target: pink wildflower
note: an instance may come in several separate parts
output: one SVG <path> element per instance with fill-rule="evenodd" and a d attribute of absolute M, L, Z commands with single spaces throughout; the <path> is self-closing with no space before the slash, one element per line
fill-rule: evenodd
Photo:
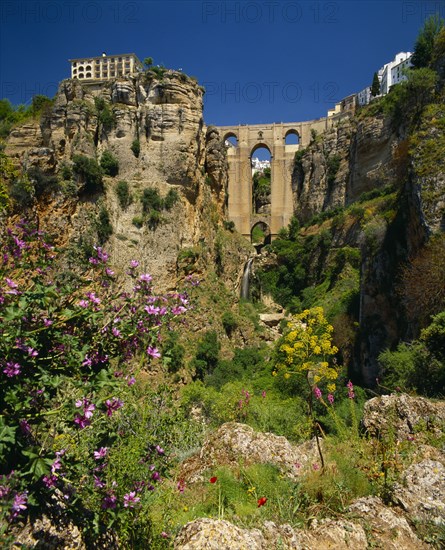
<path fill-rule="evenodd" d="M 21 373 L 20 372 L 21 367 L 18 363 L 8 362 L 7 361 L 6 366 L 3 370 L 3 372 L 7 377 L 11 378 Z"/>
<path fill-rule="evenodd" d="M 348 394 L 348 398 L 350 399 L 354 399 L 355 395 L 353 389 L 354 391 L 354 388 L 353 383 L 349 380 L 348 384 L 347 382 Z"/>
<path fill-rule="evenodd" d="M 136 497 L 136 493 L 137 492 L 133 491 L 124 495 L 124 507 L 128 507 L 133 508 L 135 504 L 136 504 L 140 501 L 140 497 Z"/>
<path fill-rule="evenodd" d="M 154 358 L 160 358 L 161 356 L 161 355 L 158 349 L 155 347 L 148 346 L 146 353 L 150 356 Z"/>
<path fill-rule="evenodd" d="M 321 399 L 322 395 L 322 393 L 320 389 L 316 386 L 313 391 L 314 391 L 315 398 L 317 399 Z"/>
<path fill-rule="evenodd" d="M 99 460 L 106 457 L 106 456 L 108 452 L 108 448 L 106 447 L 101 447 L 98 451 L 94 451 L 94 458 L 95 460 Z"/>

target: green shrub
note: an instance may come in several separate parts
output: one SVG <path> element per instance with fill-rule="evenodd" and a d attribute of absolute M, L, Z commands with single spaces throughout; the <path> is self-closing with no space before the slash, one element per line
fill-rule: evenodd
<path fill-rule="evenodd" d="M 31 167 L 28 171 L 28 176 L 33 185 L 35 190 L 35 194 L 37 198 L 41 197 L 45 193 L 49 193 L 57 190 L 60 188 L 58 180 L 55 175 L 48 175 L 43 172 L 39 167 Z"/>
<path fill-rule="evenodd" d="M 78 182 L 79 183 L 84 185 L 85 192 L 90 193 L 94 193 L 103 191 L 103 181 L 102 177 L 103 173 L 101 168 L 98 164 L 95 159 L 82 155 L 75 155 L 73 158 L 73 172 Z"/>
<path fill-rule="evenodd" d="M 144 218 L 141 216 L 134 216 L 132 220 L 132 224 L 138 228 L 142 228 L 144 223 Z"/>
<path fill-rule="evenodd" d="M 237 327 L 238 325 L 237 321 L 235 317 L 232 312 L 228 311 L 227 311 L 223 313 L 221 320 L 222 320 L 222 324 L 227 335 L 230 336 Z"/>
<path fill-rule="evenodd" d="M 166 210 L 170 210 L 176 203 L 179 199 L 179 197 L 178 192 L 174 189 L 169 189 L 169 190 L 165 198 L 164 197 L 163 205 Z"/>
<path fill-rule="evenodd" d="M 168 368 L 168 371 L 174 373 L 181 369 L 184 365 L 185 347 L 179 343 L 179 336 L 178 332 L 174 331 L 169 331 L 164 341 L 163 346 L 163 352 L 162 356 L 164 365 Z"/>
<path fill-rule="evenodd" d="M 113 233 L 113 229 L 111 223 L 110 217 L 108 211 L 105 206 L 102 206 L 99 211 L 96 223 L 96 229 L 98 237 L 99 243 L 101 245 L 105 243 L 111 235 Z"/>
<path fill-rule="evenodd" d="M 98 120 L 100 121 L 104 128 L 109 129 L 112 127 L 115 122 L 115 117 L 109 106 L 102 97 L 95 97 L 95 103 L 96 111 L 98 116 Z"/>
<path fill-rule="evenodd" d="M 34 200 L 34 188 L 27 175 L 25 174 L 13 182 L 10 188 L 10 195 L 14 202 L 18 207 L 25 208 L 29 207 L 33 204 Z"/>
<path fill-rule="evenodd" d="M 63 164 L 61 167 L 60 173 L 63 180 L 65 181 L 69 181 L 71 180 L 73 176 L 73 172 L 71 168 L 71 167 L 66 164 Z"/>
<path fill-rule="evenodd" d="M 162 220 L 162 217 L 159 211 L 155 210 L 151 210 L 146 217 L 146 221 L 149 228 L 153 230 L 156 229 L 159 224 Z"/>
<path fill-rule="evenodd" d="M 219 358 L 220 344 L 217 335 L 215 331 L 207 331 L 201 339 L 199 340 L 195 357 L 191 365 L 195 370 L 194 378 L 202 380 L 206 375 L 211 374 L 218 364 Z"/>
<path fill-rule="evenodd" d="M 156 188 L 149 187 L 144 189 L 141 199 L 143 210 L 144 213 L 148 213 L 153 210 L 160 211 L 162 210 L 163 202 L 159 192 Z"/>
<path fill-rule="evenodd" d="M 119 171 L 119 163 L 117 159 L 109 150 L 105 150 L 101 157 L 100 164 L 105 174 L 113 177 L 117 175 Z"/>
<path fill-rule="evenodd" d="M 330 187 L 334 184 L 336 176 L 340 166 L 341 158 L 339 154 L 335 154 L 328 157 L 326 164 L 327 168 L 327 182 Z"/>
<path fill-rule="evenodd" d="M 132 143 L 130 148 L 136 158 L 139 158 L 140 152 L 140 141 L 139 139 L 135 139 Z"/>
<path fill-rule="evenodd" d="M 235 230 L 235 224 L 233 221 L 225 220 L 223 222 L 223 228 L 233 233 Z"/>
<path fill-rule="evenodd" d="M 131 196 L 129 191 L 129 187 L 127 181 L 121 180 L 116 184 L 115 191 L 121 208 L 125 209 L 131 202 Z"/>

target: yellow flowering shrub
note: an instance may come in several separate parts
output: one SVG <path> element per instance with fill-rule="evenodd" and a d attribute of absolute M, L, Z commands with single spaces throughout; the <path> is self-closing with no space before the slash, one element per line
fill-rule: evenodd
<path fill-rule="evenodd" d="M 332 393 L 335 389 L 335 383 L 341 368 L 332 361 L 331 365 L 328 360 L 330 356 L 334 356 L 339 350 L 332 344 L 332 336 L 333 328 L 326 319 L 322 307 L 313 307 L 293 316 L 279 345 L 279 352 L 283 362 L 276 367 L 287 379 L 292 373 L 305 375 L 311 387 L 326 381 L 328 391 Z"/>

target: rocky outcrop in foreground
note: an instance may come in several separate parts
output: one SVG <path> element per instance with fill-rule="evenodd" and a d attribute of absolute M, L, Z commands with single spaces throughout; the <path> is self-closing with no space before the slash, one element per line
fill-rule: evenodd
<path fill-rule="evenodd" d="M 410 550 L 431 548 L 415 530 L 415 526 L 445 525 L 445 455 L 443 451 L 428 444 L 428 438 L 442 436 L 445 417 L 445 403 L 398 394 L 373 398 L 366 403 L 362 423 L 369 437 L 390 437 L 395 446 L 406 440 L 414 442 L 412 462 L 393 485 L 388 503 L 375 496 L 361 497 L 350 504 L 341 518 L 311 519 L 308 529 L 298 529 L 287 524 L 279 525 L 269 520 L 254 528 L 242 528 L 222 519 L 200 518 L 188 523 L 181 529 L 174 542 L 174 549 L 189 550 L 225 549 L 268 550 L 275 548 L 305 550 L 329 550 L 383 548 L 387 550 Z M 293 445 L 283 437 L 268 433 L 257 433 L 249 426 L 232 422 L 222 426 L 206 440 L 200 452 L 183 463 L 182 476 L 189 482 L 203 481 L 206 470 L 223 465 L 236 468 L 238 464 L 270 463 L 279 467 L 284 475 L 296 479 L 318 460 L 317 448 L 313 440 L 301 445 Z"/>
<path fill-rule="evenodd" d="M 185 479 L 190 482 L 203 481 L 203 471 L 221 465 L 236 466 L 242 460 L 243 464 L 274 464 L 286 475 L 295 480 L 307 466 L 319 460 L 315 439 L 299 445 L 293 445 L 284 437 L 269 433 L 255 432 L 250 426 L 234 422 L 230 422 L 223 425 L 206 440 L 200 452 L 183 463 L 181 470 L 181 478 Z"/>

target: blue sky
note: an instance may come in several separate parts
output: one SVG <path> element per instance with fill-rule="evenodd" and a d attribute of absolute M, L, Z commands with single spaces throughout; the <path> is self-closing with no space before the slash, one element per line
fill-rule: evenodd
<path fill-rule="evenodd" d="M 445 18 L 445 1 L 394 0 L 354 1 L 278 0 L 256 1 L 177 1 L 27 0 L 2 0 L 0 8 L 0 95 L 16 104 L 26 102 L 37 92 L 53 96 L 59 81 L 70 76 L 69 58 L 99 55 L 104 51 L 110 54 L 135 52 L 141 59 L 150 55 L 154 61 L 196 77 L 207 89 L 204 104 L 204 117 L 207 124 L 224 125 L 308 120 L 320 117 L 337 101 L 371 83 L 374 71 L 400 51 L 412 51 L 418 31 L 427 17 L 437 11 Z"/>

